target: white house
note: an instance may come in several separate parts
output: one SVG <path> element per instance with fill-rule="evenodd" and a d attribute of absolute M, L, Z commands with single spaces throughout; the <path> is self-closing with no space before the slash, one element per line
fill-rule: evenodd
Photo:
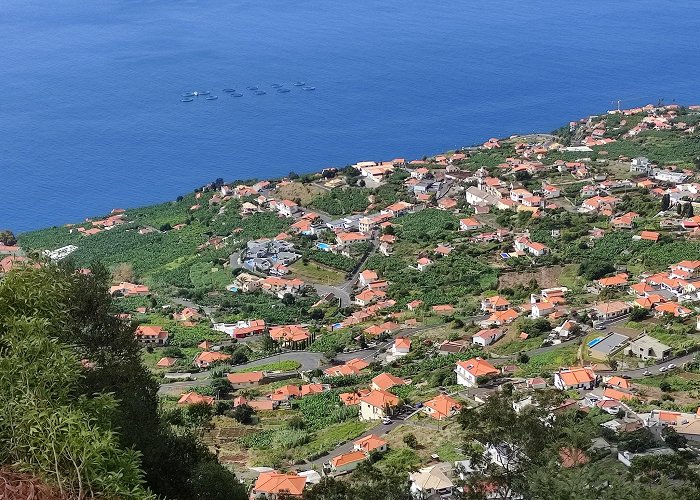
<path fill-rule="evenodd" d="M 409 353 L 411 344 L 411 340 L 407 337 L 401 337 L 395 339 L 394 343 L 391 349 L 391 354 L 394 356 L 403 356 Z"/>
<path fill-rule="evenodd" d="M 561 369 L 556 373 L 554 375 L 554 385 L 561 390 L 578 389 L 590 390 L 594 388 L 596 379 L 596 376 L 592 369 L 588 368 L 569 368 L 567 369 Z"/>
<path fill-rule="evenodd" d="M 381 390 L 372 390 L 370 393 L 360 399 L 360 420 L 365 421 L 378 420 L 391 415 L 399 404 L 399 398 L 389 392 Z"/>
<path fill-rule="evenodd" d="M 460 219 L 460 231 L 471 231 L 480 229 L 483 225 L 477 220 L 473 218 L 468 218 L 464 219 Z"/>
<path fill-rule="evenodd" d="M 490 345 L 498 340 L 505 335 L 500 329 L 493 328 L 495 329 L 485 329 L 481 330 L 475 334 L 472 338 L 473 344 L 480 345 L 483 347 Z"/>
<path fill-rule="evenodd" d="M 498 375 L 500 373 L 498 370 L 485 360 L 479 357 L 476 357 L 466 361 L 458 361 L 456 365 L 455 371 L 457 375 L 457 384 L 469 387 L 476 387 L 478 384 L 478 379 L 481 377 L 486 377 Z"/>

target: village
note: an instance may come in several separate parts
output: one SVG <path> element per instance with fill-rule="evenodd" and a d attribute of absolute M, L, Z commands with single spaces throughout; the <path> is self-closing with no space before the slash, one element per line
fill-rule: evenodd
<path fill-rule="evenodd" d="M 367 161 L 286 179 L 235 183 L 216 182 L 153 212 L 115 209 L 108 216 L 20 237 L 18 244 L 0 245 L 0 275 L 22 266 L 76 259 L 77 272 L 90 273 L 90 259 L 111 246 L 112 294 L 119 318 L 133 325 L 146 365 L 159 381 L 163 408 L 176 415 L 207 414 L 195 424 L 204 442 L 248 485 L 251 498 L 299 497 L 325 477 L 347 478 L 366 464 L 403 473 L 415 498 L 458 498 L 470 476 L 481 472 L 459 436 L 465 415 L 475 415 L 492 398 L 507 394 L 517 415 L 536 407 L 553 420 L 573 411 L 594 424 L 586 442 L 560 448 L 558 466 L 567 470 L 602 461 L 613 470 L 626 471 L 638 457 L 700 453 L 700 214 L 699 152 L 676 158 L 658 143 L 697 137 L 700 106 L 648 106 L 586 117 L 550 134 L 493 138 L 480 145 L 417 160 Z M 500 443 L 476 442 L 489 467 L 508 467 Z M 642 435 L 645 444 L 629 448 L 628 439 Z"/>

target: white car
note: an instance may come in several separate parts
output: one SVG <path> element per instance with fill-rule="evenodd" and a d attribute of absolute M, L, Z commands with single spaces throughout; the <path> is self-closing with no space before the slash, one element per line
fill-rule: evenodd
<path fill-rule="evenodd" d="M 659 372 L 665 372 L 669 369 L 667 367 L 663 366 L 659 368 Z"/>
<path fill-rule="evenodd" d="M 391 424 L 392 422 L 392 420 L 388 417 L 384 417 L 382 420 L 382 424 L 387 425 Z"/>
<path fill-rule="evenodd" d="M 672 369 L 676 368 L 676 365 L 672 363 L 667 366 L 668 370 L 672 370 Z"/>

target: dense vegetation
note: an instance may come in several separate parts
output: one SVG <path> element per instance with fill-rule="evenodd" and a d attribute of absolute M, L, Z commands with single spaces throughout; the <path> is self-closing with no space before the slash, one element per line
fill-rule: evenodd
<path fill-rule="evenodd" d="M 244 494 L 232 474 L 221 466 L 186 429 L 175 430 L 160 419 L 156 395 L 157 385 L 141 362 L 140 348 L 134 340 L 132 327 L 115 318 L 107 291 L 108 273 L 100 265 L 92 265 L 93 273 L 87 276 L 48 266 L 42 269 L 11 272 L 0 285 L 0 379 L 0 460 L 35 473 L 71 497 L 97 496 L 108 498 L 152 498 L 152 493 L 166 497 L 184 499 L 243 498 Z"/>

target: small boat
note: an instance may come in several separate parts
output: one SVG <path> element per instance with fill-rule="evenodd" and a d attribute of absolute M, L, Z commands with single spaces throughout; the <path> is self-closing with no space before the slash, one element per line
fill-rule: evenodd
<path fill-rule="evenodd" d="M 278 88 L 277 91 L 279 93 L 286 93 L 290 92 L 290 89 L 284 88 Z"/>
<path fill-rule="evenodd" d="M 200 95 L 205 96 L 210 94 L 212 92 L 208 91 L 198 91 L 197 94 Z"/>
<path fill-rule="evenodd" d="M 233 93 L 229 94 L 233 97 L 242 97 L 243 95 L 242 93 L 233 92 Z"/>
<path fill-rule="evenodd" d="M 194 92 L 186 92 L 182 94 L 181 93 L 182 97 L 192 97 L 196 95 L 196 93 Z"/>
<path fill-rule="evenodd" d="M 298 81 L 293 84 L 295 86 L 303 86 L 307 83 Z"/>
<path fill-rule="evenodd" d="M 214 95 L 210 95 L 205 98 L 207 100 L 214 100 L 218 99 L 218 96 Z"/>
<path fill-rule="evenodd" d="M 184 102 L 191 102 L 195 100 L 191 97 L 184 97 L 179 101 Z"/>
<path fill-rule="evenodd" d="M 282 87 L 283 85 L 278 83 L 274 83 L 270 85 L 272 86 L 270 87 L 276 88 L 274 89 L 278 89 Z"/>
<path fill-rule="evenodd" d="M 235 92 L 235 89 L 228 88 L 224 88 L 226 89 L 223 89 L 223 92 L 227 93 L 231 93 Z"/>
<path fill-rule="evenodd" d="M 264 91 L 258 90 L 253 93 L 256 95 L 264 95 L 267 93 Z"/>
<path fill-rule="evenodd" d="M 302 87 L 302 90 L 307 91 L 312 91 L 316 89 L 315 87 L 311 86 L 306 86 Z"/>
<path fill-rule="evenodd" d="M 251 91 L 255 91 L 259 89 L 258 88 L 257 86 L 250 86 L 246 88 Z"/>

